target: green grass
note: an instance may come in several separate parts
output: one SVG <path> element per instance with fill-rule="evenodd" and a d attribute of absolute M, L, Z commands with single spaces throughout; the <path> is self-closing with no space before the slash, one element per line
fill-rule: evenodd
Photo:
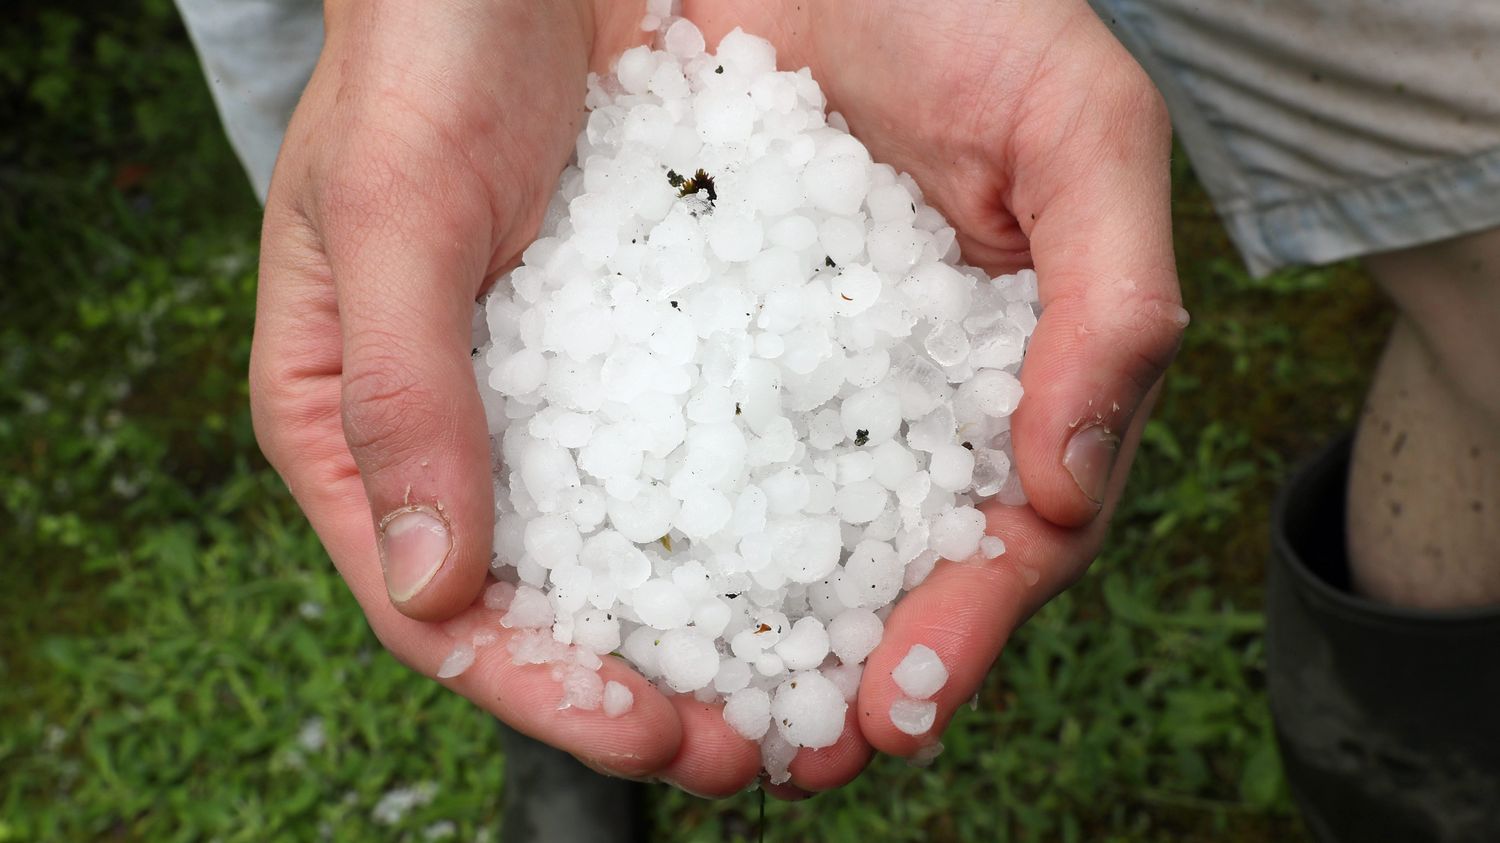
<path fill-rule="evenodd" d="M 0 38 L 0 395 L 0 524 L 6 582 L 0 607 L 0 840 L 415 839 L 444 819 L 467 841 L 495 827 L 504 764 L 485 716 L 385 656 L 283 489 L 255 450 L 244 402 L 258 210 L 216 125 L 211 103 L 169 2 L 155 0 L 116 10 L 98 3 L 46 4 L 12 3 L 16 24 Z M 1105 553 L 1082 584 L 1046 608 L 1015 639 L 972 712 L 965 710 L 946 734 L 947 753 L 927 770 L 881 759 L 853 786 L 805 803 L 768 805 L 766 840 L 1305 841 L 1284 792 L 1264 701 L 1260 602 L 1269 500 L 1291 463 L 1351 423 L 1386 321 L 1384 307 L 1354 266 L 1281 274 L 1262 284 L 1246 279 L 1185 164 L 1178 163 L 1177 227 L 1184 291 L 1195 320 L 1145 442 L 1129 495 Z M 758 801 L 752 794 L 714 804 L 662 790 L 653 807 L 661 840 L 755 839 Z M 392 826 L 375 816 L 382 795 L 411 786 L 431 796 Z"/>

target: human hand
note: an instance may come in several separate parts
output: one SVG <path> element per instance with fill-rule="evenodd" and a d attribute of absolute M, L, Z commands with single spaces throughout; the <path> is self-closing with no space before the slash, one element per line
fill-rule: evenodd
<path fill-rule="evenodd" d="M 470 334 L 476 299 L 486 284 L 514 264 L 533 237 L 582 123 L 586 72 L 605 69 L 619 51 L 639 41 L 644 2 L 497 0 L 330 0 L 323 54 L 288 130 L 266 205 L 251 378 L 252 415 L 262 448 L 289 486 L 383 644 L 411 668 L 431 677 L 455 642 L 439 623 L 458 616 L 496 620 L 476 604 L 490 562 L 494 513 L 489 438 L 470 360 Z M 545 666 L 513 666 L 503 645 L 484 649 L 471 669 L 443 683 L 526 734 L 569 751 L 603 772 L 663 778 L 695 792 L 721 796 L 755 778 L 759 753 L 730 730 L 716 710 L 685 697 L 668 699 L 621 661 L 607 658 L 602 675 L 632 689 L 635 707 L 615 720 L 598 711 L 557 711 L 558 689 Z"/>
<path fill-rule="evenodd" d="M 939 693 L 934 737 L 977 690 L 1008 636 L 1028 615 L 1080 577 L 1098 550 L 1151 402 L 1151 392 L 1175 353 L 1188 314 L 1181 308 L 1170 235 L 1169 124 L 1164 105 L 1144 74 L 1083 1 L 906 3 L 899 0 L 827 0 L 815 3 L 780 0 L 687 0 L 685 14 L 703 28 L 710 45 L 736 26 L 774 41 L 782 70 L 809 66 L 830 101 L 876 159 L 910 173 L 956 229 L 965 260 L 994 274 L 1035 266 L 1044 308 L 1021 375 L 1025 396 L 1011 424 L 1016 466 L 1029 502 L 1024 506 L 983 505 L 990 533 L 1003 537 L 1008 550 L 995 560 L 945 563 L 896 607 L 886 624 L 884 641 L 868 660 L 856 705 L 841 741 L 826 750 L 802 751 L 792 765 L 791 787 L 772 788 L 783 797 L 840 786 L 859 774 L 874 749 L 910 757 L 933 739 L 908 736 L 890 724 L 890 704 L 901 695 L 890 673 L 914 643 L 936 649 L 951 677 Z"/>

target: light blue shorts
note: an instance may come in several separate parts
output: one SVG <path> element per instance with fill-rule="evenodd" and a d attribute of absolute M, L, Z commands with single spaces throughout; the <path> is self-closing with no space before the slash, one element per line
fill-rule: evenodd
<path fill-rule="evenodd" d="M 1482 0 L 1091 0 L 1095 9 L 1151 76 L 1167 100 L 1176 132 L 1250 270 L 1257 276 L 1290 264 L 1318 264 L 1417 245 L 1500 226 L 1500 1 Z"/>

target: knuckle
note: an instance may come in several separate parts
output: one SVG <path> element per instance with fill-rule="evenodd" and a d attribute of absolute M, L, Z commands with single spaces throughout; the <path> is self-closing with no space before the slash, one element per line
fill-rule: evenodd
<path fill-rule="evenodd" d="M 284 441 L 288 426 L 295 426 L 298 418 L 308 415 L 306 382 L 288 367 L 277 368 L 266 362 L 262 354 L 253 354 L 248 375 L 248 388 L 252 425 L 257 441 L 268 460 L 274 465 L 280 465 Z"/>
<path fill-rule="evenodd" d="M 1121 323 L 1135 361 L 1131 369 L 1132 378 L 1144 389 L 1148 389 L 1173 361 L 1181 342 L 1187 322 L 1187 313 L 1176 301 L 1157 297 L 1130 298 Z"/>
<path fill-rule="evenodd" d="M 427 416 L 432 405 L 432 396 L 410 365 L 386 343 L 387 348 L 351 356 L 344 373 L 341 395 L 342 423 L 347 444 L 357 460 L 384 463 L 394 460 L 414 449 L 421 440 L 421 420 Z"/>

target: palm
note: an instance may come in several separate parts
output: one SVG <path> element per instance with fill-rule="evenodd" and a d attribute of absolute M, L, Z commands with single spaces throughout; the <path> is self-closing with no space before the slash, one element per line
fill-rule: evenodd
<path fill-rule="evenodd" d="M 489 445 L 469 357 L 469 329 L 475 297 L 533 238 L 582 120 L 584 74 L 607 64 L 612 48 L 589 49 L 565 4 L 529 4 L 515 9 L 377 6 L 341 23 L 334 14 L 322 60 L 292 120 L 267 203 L 252 376 L 253 411 L 262 448 L 281 471 L 382 642 L 401 660 L 429 676 L 476 622 L 498 620 L 476 600 L 488 565 L 494 509 L 488 475 Z M 602 674 L 632 688 L 636 706 L 618 720 L 593 712 L 557 711 L 557 686 L 545 667 L 512 666 L 502 643 L 486 651 L 470 670 L 445 683 L 522 731 L 571 751 L 603 769 L 634 775 L 659 775 L 703 793 L 732 793 L 752 777 L 759 758 L 713 712 L 690 700 L 668 700 L 621 662 L 610 660 Z M 435 501 L 453 525 L 451 559 L 416 597 L 397 606 L 389 594 L 370 521 L 410 501 Z M 595 45 L 609 33 L 595 26 Z"/>
<path fill-rule="evenodd" d="M 710 44 L 736 26 L 774 41 L 783 70 L 809 66 L 830 101 L 877 159 L 910 173 L 955 228 L 966 260 L 994 274 L 1034 265 L 1042 278 L 1043 317 L 1022 378 L 1028 393 L 1013 423 L 1018 469 L 1033 505 L 1018 508 L 986 505 L 990 529 L 1008 542 L 1008 553 L 985 565 L 943 565 L 899 606 L 887 624 L 885 642 L 870 658 L 860 692 L 859 734 L 845 734 L 847 744 L 863 739 L 885 751 L 909 755 L 924 743 L 894 730 L 886 712 L 899 693 L 888 674 L 913 643 L 928 644 L 942 653 L 953 679 L 939 695 L 939 725 L 976 690 L 1012 628 L 1086 569 L 1107 525 L 1058 465 L 1065 438 L 1078 424 L 1104 424 L 1125 437 L 1123 466 L 1145 416 L 1131 417 L 1169 357 L 1181 326 L 1167 220 L 1165 118 L 1153 88 L 1084 3 L 955 2 L 914 4 L 885 0 L 765 3 L 761 0 L 688 0 L 686 14 L 703 26 Z M 858 748 L 844 745 L 836 758 L 799 757 L 793 782 L 811 788 L 838 783 L 857 773 Z M 1122 469 L 1109 477 L 1105 515 L 1125 480 Z M 1100 277 L 1100 256 L 1117 255 L 1118 277 Z M 1116 331 L 1135 334 L 1112 349 L 1091 347 Z"/>

